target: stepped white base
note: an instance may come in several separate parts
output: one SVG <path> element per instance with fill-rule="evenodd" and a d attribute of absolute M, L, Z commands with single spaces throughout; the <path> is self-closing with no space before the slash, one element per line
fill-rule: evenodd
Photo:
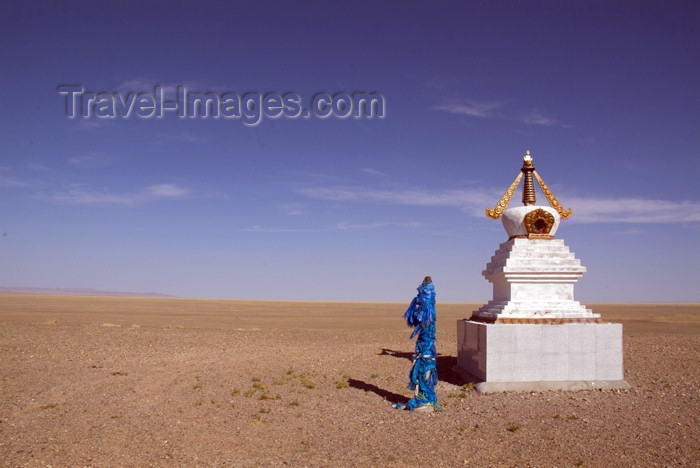
<path fill-rule="evenodd" d="M 458 358 L 458 370 L 470 375 L 478 381 L 482 391 L 490 391 L 601 388 L 629 388 L 623 377 L 622 325 L 610 323 L 572 323 L 552 325 L 524 324 L 489 324 L 459 319 L 457 324 Z"/>
<path fill-rule="evenodd" d="M 577 301 L 494 301 L 492 300 L 474 312 L 474 316 L 489 321 L 495 321 L 496 319 L 513 318 L 547 319 L 554 318 L 574 319 L 599 318 L 601 314 L 594 314 L 591 310 L 586 308 Z"/>
<path fill-rule="evenodd" d="M 475 319 L 492 322 L 502 318 L 511 319 L 532 318 L 561 319 L 593 319 L 601 317 L 573 299 L 574 284 L 586 270 L 561 239 L 539 239 L 513 238 L 501 244 L 482 273 L 493 285 L 493 299 L 473 313 Z"/>

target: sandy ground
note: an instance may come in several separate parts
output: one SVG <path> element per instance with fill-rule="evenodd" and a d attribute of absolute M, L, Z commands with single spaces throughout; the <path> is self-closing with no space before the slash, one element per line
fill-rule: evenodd
<path fill-rule="evenodd" d="M 438 304 L 439 398 L 444 411 L 420 414 L 391 409 L 390 401 L 407 401 L 406 385 L 413 343 L 400 318 L 408 303 L 268 302 L 147 298 L 41 296 L 0 294 L 0 466 L 569 466 L 700 466 L 700 413 L 699 358 L 700 304 L 587 304 L 606 319 L 624 323 L 625 376 L 632 390 L 493 394 L 478 395 L 450 370 L 456 361 L 456 320 L 467 317 L 481 304 Z"/>

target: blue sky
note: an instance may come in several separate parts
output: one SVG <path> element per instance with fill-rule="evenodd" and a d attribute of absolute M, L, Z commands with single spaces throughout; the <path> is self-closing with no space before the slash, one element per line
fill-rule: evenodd
<path fill-rule="evenodd" d="M 399 2 L 5 2 L 0 6 L 0 286 L 66 288 L 165 293 L 179 296 L 265 299 L 410 300 L 423 275 L 432 275 L 440 301 L 485 301 L 491 298 L 491 286 L 480 273 L 506 235 L 500 222 L 484 217 L 518 173 L 525 150 L 531 150 L 537 170 L 572 216 L 557 232 L 588 270 L 575 287 L 576 300 L 587 301 L 698 301 L 700 288 L 700 199 L 698 185 L 700 136 L 700 7 L 694 2 Z M 171 113 L 161 119 L 65 117 L 65 100 L 56 87 L 75 83 L 88 91 L 113 93 L 150 92 L 155 85 L 218 93 L 297 93 L 306 107 L 316 93 L 376 92 L 385 98 L 384 118 L 265 118 L 255 127 L 234 119 L 181 119 Z"/>

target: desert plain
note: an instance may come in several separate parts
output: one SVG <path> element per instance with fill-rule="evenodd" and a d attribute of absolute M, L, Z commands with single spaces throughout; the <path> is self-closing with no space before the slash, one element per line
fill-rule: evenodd
<path fill-rule="evenodd" d="M 423 413 L 394 410 L 390 402 L 406 402 L 410 393 L 406 388 L 414 342 L 401 318 L 407 303 L 303 302 L 0 294 L 0 466 L 105 466 L 342 466 L 413 467 L 432 466 L 525 467 L 700 466 L 700 409 L 699 360 L 700 303 L 586 304 L 607 321 L 623 323 L 625 380 L 632 386 L 630 390 L 479 394 L 451 369 L 456 363 L 456 320 L 468 318 L 479 303 L 437 303 L 439 395 L 442 412 Z"/>

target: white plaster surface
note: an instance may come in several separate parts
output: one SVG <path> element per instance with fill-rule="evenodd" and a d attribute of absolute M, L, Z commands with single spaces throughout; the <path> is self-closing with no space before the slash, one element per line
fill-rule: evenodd
<path fill-rule="evenodd" d="M 458 358 L 458 367 L 484 382 L 613 381 L 623 381 L 622 334 L 622 325 L 610 323 L 577 323 L 544 325 L 534 324 L 487 324 L 460 319 L 457 324 Z"/>
<path fill-rule="evenodd" d="M 559 226 L 561 218 L 558 212 L 554 209 L 548 206 L 520 206 L 511 208 L 505 210 L 501 218 L 503 225 L 509 236 L 527 235 L 528 233 L 524 221 L 525 216 L 530 212 L 539 209 L 541 209 L 553 215 L 555 221 L 549 233 L 551 235 L 555 234 Z"/>
<path fill-rule="evenodd" d="M 595 314 L 574 299 L 574 284 L 586 270 L 561 239 L 537 239 L 513 238 L 501 244 L 482 273 L 493 285 L 493 299 L 473 314 L 478 317 L 487 319 L 506 318 L 597 318 L 600 314 Z"/>

